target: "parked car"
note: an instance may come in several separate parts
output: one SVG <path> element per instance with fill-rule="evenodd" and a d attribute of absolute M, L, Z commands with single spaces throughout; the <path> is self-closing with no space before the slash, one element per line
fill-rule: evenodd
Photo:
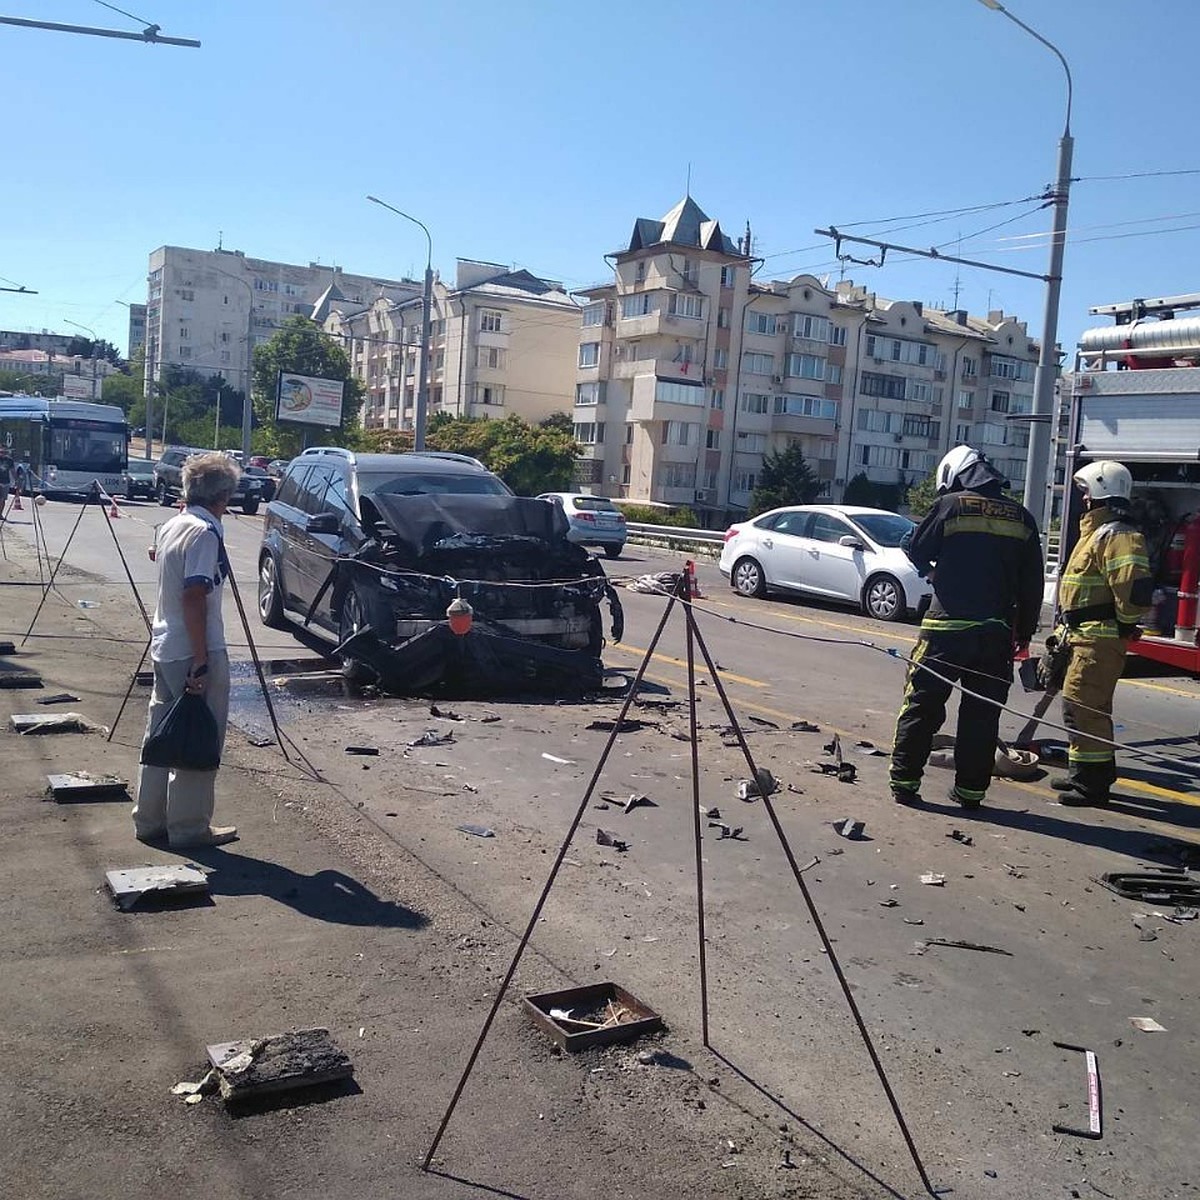
<path fill-rule="evenodd" d="M 927 606 L 933 592 L 900 548 L 902 540 L 915 526 L 908 518 L 883 510 L 841 505 L 816 505 L 774 509 L 747 522 L 732 525 L 727 529 L 719 566 L 735 591 L 747 596 L 762 597 L 772 590 L 801 593 L 858 604 L 866 615 L 885 621 L 902 621 L 910 612 L 919 613 Z"/>
<path fill-rule="evenodd" d="M 166 448 L 154 466 L 153 473 L 155 494 L 160 504 L 166 507 L 176 504 L 182 493 L 182 468 L 187 459 L 194 455 L 209 452 L 198 448 L 174 446 Z M 231 507 L 240 506 L 245 515 L 254 515 L 258 510 L 262 497 L 261 480 L 243 474 L 230 502 Z"/>
<path fill-rule="evenodd" d="M 273 499 L 277 489 L 278 481 L 273 477 L 261 466 L 252 465 L 244 468 L 243 475 L 259 481 L 262 502 L 268 502 Z"/>
<path fill-rule="evenodd" d="M 259 562 L 258 608 L 263 624 L 279 627 L 294 619 L 335 640 L 349 676 L 379 679 L 389 691 L 414 692 L 445 685 L 479 691 L 515 691 L 524 687 L 578 692 L 601 684 L 603 631 L 599 602 L 608 598 L 616 640 L 621 634 L 620 602 L 596 560 L 567 539 L 568 525 L 562 510 L 536 499 L 515 497 L 498 477 L 470 457 L 443 453 L 357 454 L 341 448 L 310 448 L 290 463 L 266 512 Z M 470 631 L 461 637 L 450 631 L 448 607 L 459 598 L 472 607 Z"/>
<path fill-rule="evenodd" d="M 594 546 L 602 548 L 607 557 L 614 559 L 620 556 L 627 538 L 626 518 L 609 498 L 578 493 L 550 492 L 539 495 L 539 499 L 557 504 L 564 512 L 569 522 L 568 539 L 581 546 Z"/>
<path fill-rule="evenodd" d="M 123 496 L 127 499 L 133 499 L 140 496 L 152 500 L 155 496 L 154 460 L 143 458 L 128 457 L 126 470 L 122 473 Z"/>
<path fill-rule="evenodd" d="M 272 459 L 266 466 L 268 473 L 274 478 L 280 478 L 291 460 L 285 459 Z"/>
<path fill-rule="evenodd" d="M 248 466 L 266 469 L 270 461 L 269 457 L 264 455 L 253 455 L 249 458 Z"/>

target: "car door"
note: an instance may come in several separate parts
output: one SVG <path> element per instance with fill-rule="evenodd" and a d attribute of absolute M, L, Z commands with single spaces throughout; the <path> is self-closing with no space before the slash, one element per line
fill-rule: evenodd
<path fill-rule="evenodd" d="M 305 510 L 305 483 L 312 467 L 307 463 L 301 463 L 285 472 L 277 495 L 267 513 L 265 535 L 269 539 L 272 532 L 277 530 L 280 559 L 280 587 L 286 607 L 296 609 L 299 605 L 299 582 L 302 571 L 302 539 L 304 532 Z"/>
<path fill-rule="evenodd" d="M 339 461 L 321 465 L 322 477 L 319 482 L 315 474 L 309 490 L 315 494 L 316 512 L 335 518 L 333 526 L 319 531 L 309 529 L 307 551 L 310 556 L 312 592 L 306 597 L 306 608 L 325 587 L 317 612 L 332 615 L 333 589 L 330 577 L 339 556 L 356 547 L 359 540 L 352 536 L 359 525 L 351 507 L 345 463 Z"/>
<path fill-rule="evenodd" d="M 807 532 L 805 551 L 807 562 L 806 588 L 817 594 L 834 598 L 855 600 L 859 598 L 865 577 L 863 537 L 841 517 L 833 513 L 819 512 L 814 514 Z M 854 537 L 856 546 L 844 546 L 838 543 L 842 537 Z"/>
<path fill-rule="evenodd" d="M 316 532 L 309 528 L 310 519 L 329 510 L 328 500 L 333 484 L 333 467 L 329 464 L 318 462 L 310 468 L 305 478 L 298 506 L 302 515 L 295 527 L 295 577 L 292 582 L 299 610 L 306 613 L 316 597 L 330 570 L 330 535 Z"/>
<path fill-rule="evenodd" d="M 803 586 L 804 568 L 804 535 L 813 515 L 808 510 L 792 510 L 779 513 L 773 519 L 769 527 L 762 527 L 758 537 L 760 557 L 768 582 L 774 585 L 798 588 Z"/>

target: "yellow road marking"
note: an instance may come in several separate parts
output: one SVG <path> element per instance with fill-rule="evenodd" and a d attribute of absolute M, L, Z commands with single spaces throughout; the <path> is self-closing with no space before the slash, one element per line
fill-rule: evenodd
<path fill-rule="evenodd" d="M 830 621 L 812 617 L 804 617 L 774 609 L 764 609 L 765 615 L 773 616 L 798 623 L 815 625 L 833 629 L 850 631 L 864 637 L 877 637 L 895 641 L 914 646 L 917 639 L 912 636 L 878 630 L 872 627 L 863 627 L 841 622 Z M 705 605 L 733 610 L 748 616 L 747 610 L 744 606 L 716 600 L 704 599 L 698 603 L 697 610 L 702 612 Z"/>
<path fill-rule="evenodd" d="M 723 669 L 719 672 L 723 679 L 754 688 L 764 688 L 769 686 L 766 682 L 736 674 Z M 644 657 L 646 650 L 626 643 L 614 644 L 609 648 L 613 650 L 627 653 L 637 657 Z M 653 660 L 669 664 L 686 669 L 686 661 L 675 657 L 656 652 L 653 656 Z M 700 671 L 706 671 L 702 658 L 697 656 Z"/>
<path fill-rule="evenodd" d="M 1200 699 L 1200 691 L 1194 690 L 1187 690 L 1144 680 L 1128 679 L 1121 679 L 1120 683 L 1131 686 L 1146 688 L 1192 699 Z"/>

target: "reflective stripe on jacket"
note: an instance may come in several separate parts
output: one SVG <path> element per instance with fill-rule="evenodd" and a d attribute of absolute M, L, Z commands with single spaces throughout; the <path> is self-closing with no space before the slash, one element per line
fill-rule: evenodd
<path fill-rule="evenodd" d="M 1080 536 L 1068 560 L 1060 584 L 1058 603 L 1064 615 L 1096 606 L 1113 605 L 1113 615 L 1084 620 L 1071 627 L 1072 636 L 1083 638 L 1117 638 L 1122 636 L 1119 625 L 1135 625 L 1149 609 L 1152 583 L 1146 546 L 1141 533 L 1105 505 L 1086 512 L 1081 519 Z"/>

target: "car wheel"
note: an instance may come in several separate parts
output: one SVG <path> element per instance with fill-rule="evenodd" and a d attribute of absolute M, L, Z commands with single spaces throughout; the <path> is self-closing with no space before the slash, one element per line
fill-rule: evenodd
<path fill-rule="evenodd" d="M 338 624 L 339 642 L 344 642 L 368 625 L 363 604 L 356 588 L 351 584 L 347 589 L 341 601 Z M 360 684 L 374 681 L 375 675 L 366 665 L 359 661 L 348 657 L 342 657 L 342 673 L 344 678 L 350 682 Z"/>
<path fill-rule="evenodd" d="M 248 501 L 243 503 L 242 510 L 245 515 L 252 516 L 257 513 L 259 507 L 259 503 L 256 499 L 255 501 Z"/>
<path fill-rule="evenodd" d="M 767 590 L 765 575 L 759 563 L 752 558 L 746 557 L 736 562 L 731 573 L 731 582 L 733 589 L 742 595 L 757 598 L 765 597 Z"/>
<path fill-rule="evenodd" d="M 603 547 L 606 558 L 615 559 L 619 558 L 624 548 L 623 544 L 619 545 L 607 545 Z"/>
<path fill-rule="evenodd" d="M 907 611 L 904 591 L 900 583 L 892 576 L 884 574 L 875 576 L 868 580 L 862 595 L 862 607 L 865 615 L 879 620 L 893 622 L 904 620 Z"/>
<path fill-rule="evenodd" d="M 172 503 L 164 480 L 159 480 L 156 487 L 156 492 L 158 503 L 164 507 L 171 507 Z"/>
<path fill-rule="evenodd" d="M 265 626 L 273 628 L 283 628 L 286 623 L 277 565 L 273 556 L 268 553 L 263 555 L 259 570 L 258 607 L 261 621 Z"/>

